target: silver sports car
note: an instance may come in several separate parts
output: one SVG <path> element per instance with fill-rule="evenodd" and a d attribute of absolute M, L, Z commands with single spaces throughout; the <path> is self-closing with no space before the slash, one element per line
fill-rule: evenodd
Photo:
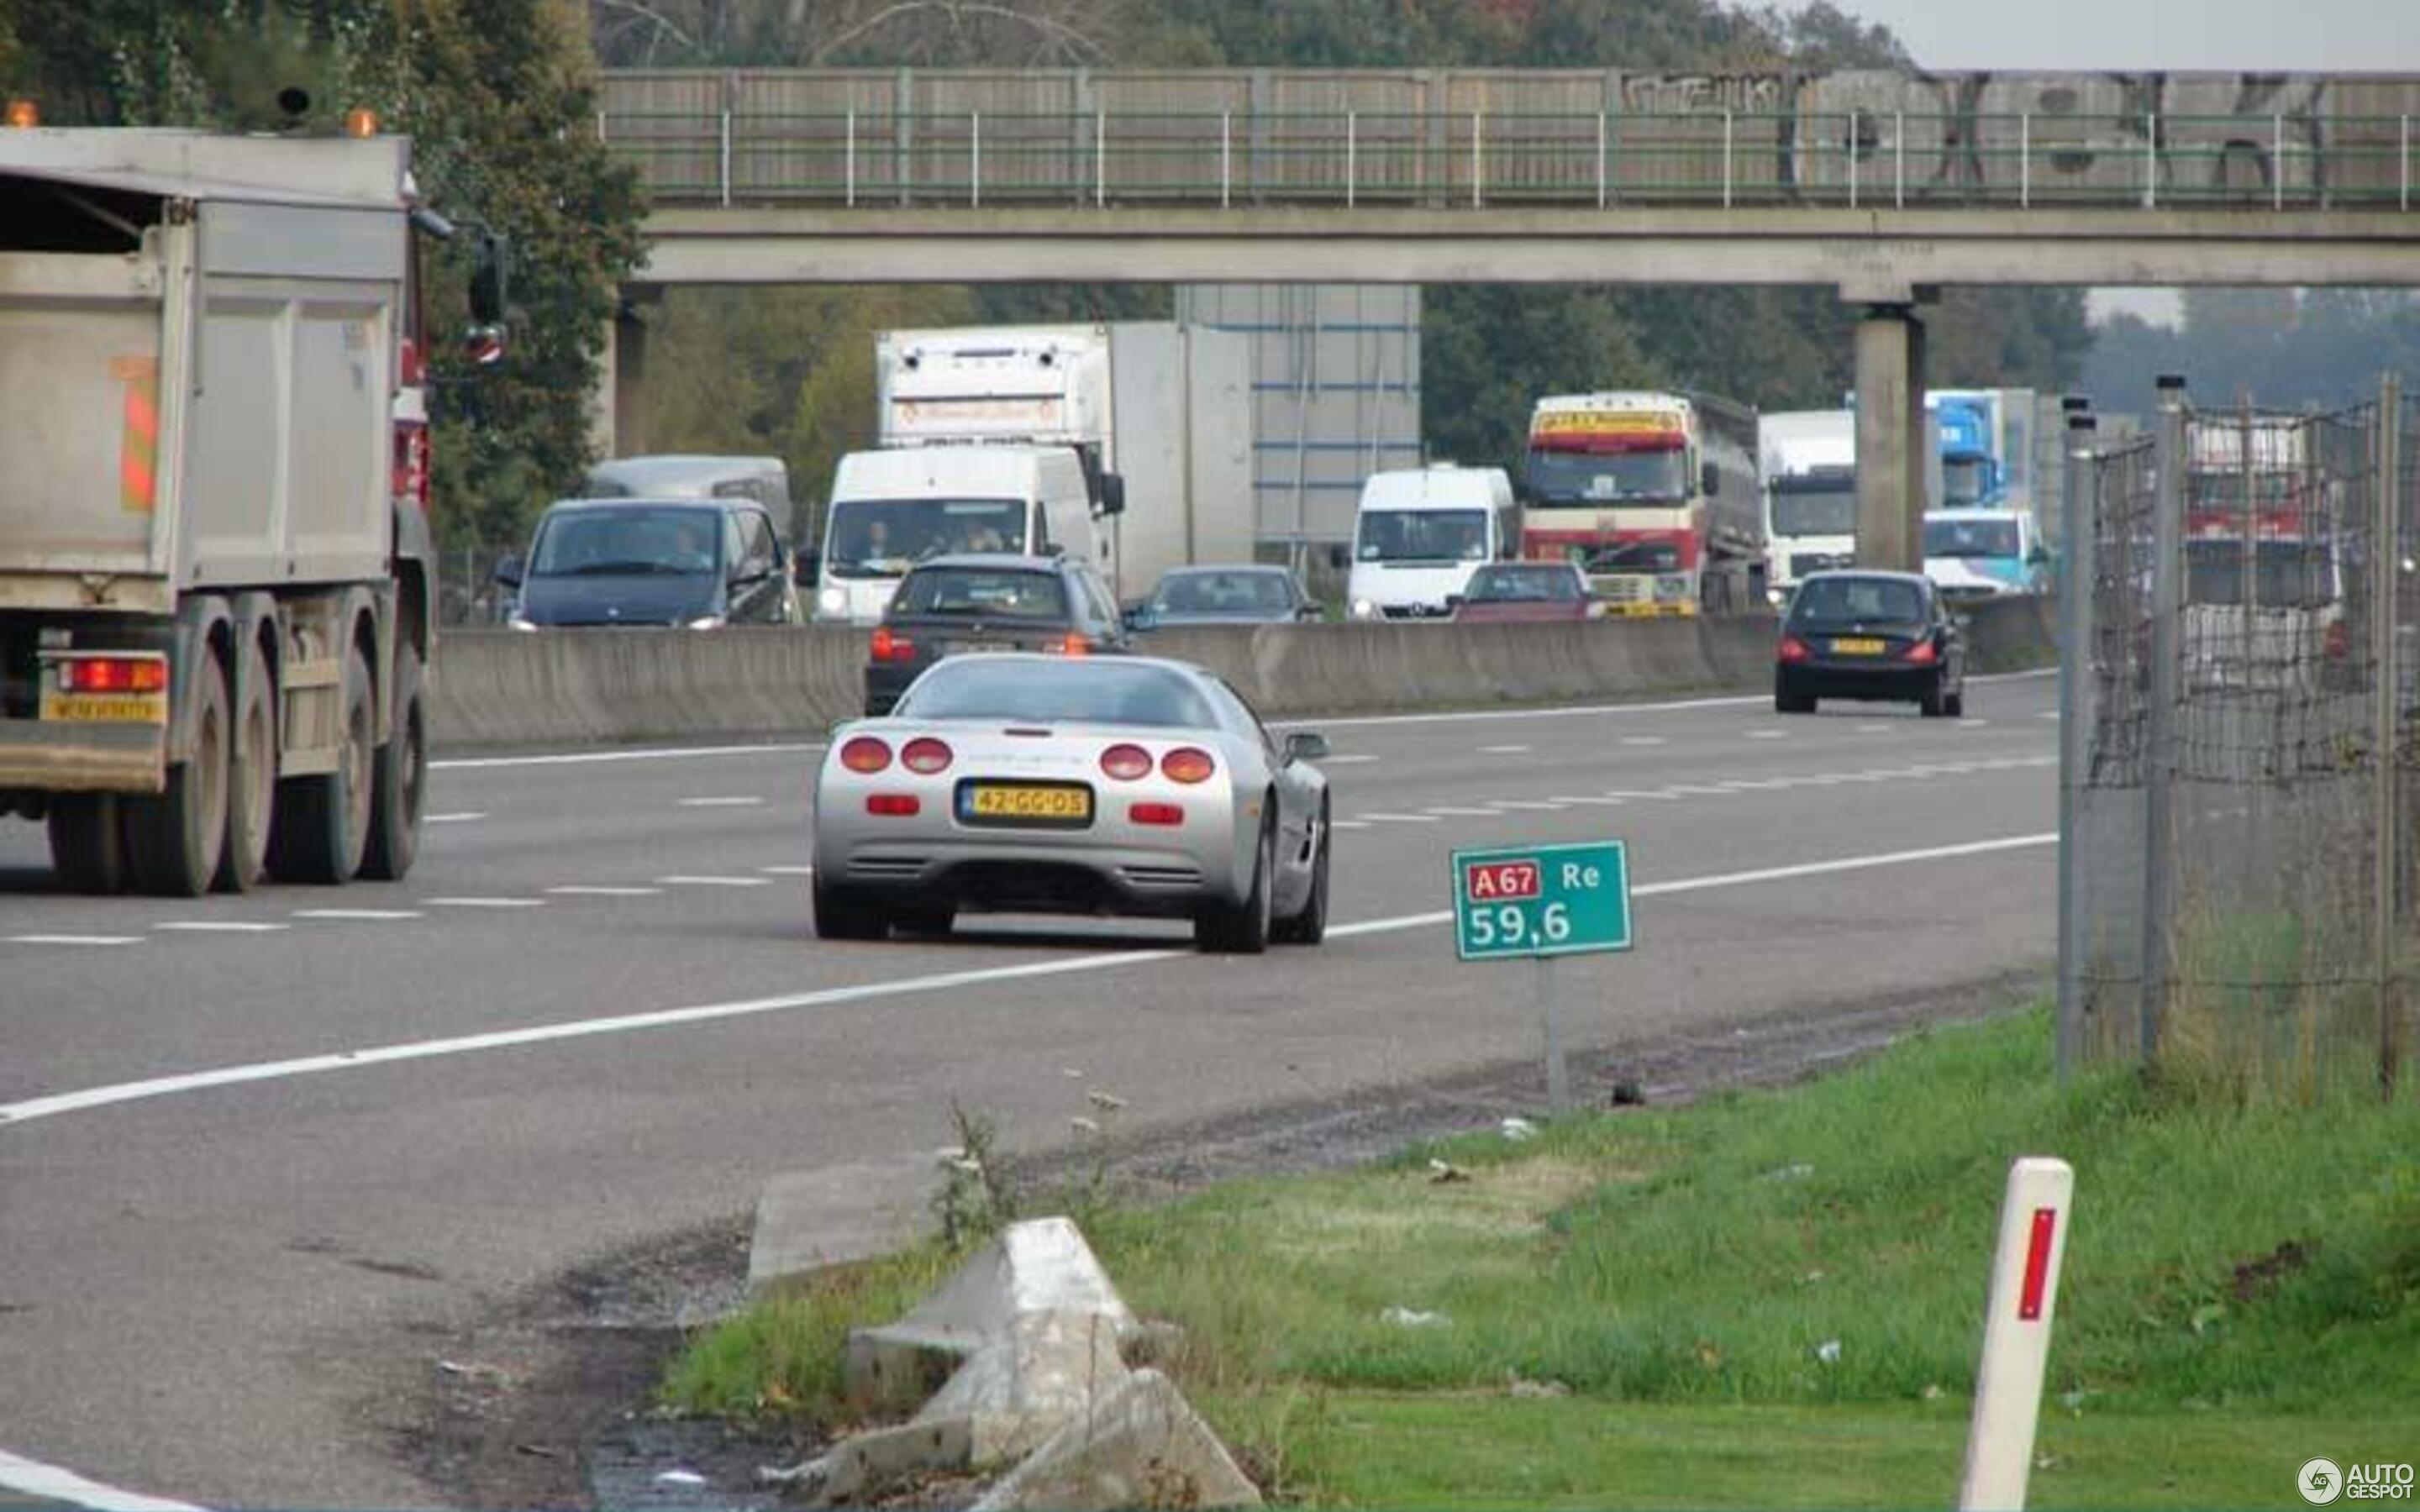
<path fill-rule="evenodd" d="M 1270 941 L 1317 944 L 1326 931 L 1331 843 L 1326 779 L 1311 763 L 1327 751 L 1322 736 L 1299 733 L 1276 742 L 1242 700 L 1215 676 L 1190 664 L 1155 658 L 985 655 L 950 657 L 922 674 L 890 716 L 840 726 L 815 779 L 813 825 L 814 923 L 822 938 L 878 939 L 890 929 L 945 932 L 961 910 L 1189 918 L 1203 950 L 1257 953 Z"/>

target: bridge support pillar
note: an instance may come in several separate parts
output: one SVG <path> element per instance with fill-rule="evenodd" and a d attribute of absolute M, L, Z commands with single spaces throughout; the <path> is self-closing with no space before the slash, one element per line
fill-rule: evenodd
<path fill-rule="evenodd" d="M 644 454 L 646 447 L 644 420 L 648 332 L 641 312 L 644 301 L 626 297 L 606 327 L 596 380 L 590 400 L 591 439 L 601 457 Z"/>
<path fill-rule="evenodd" d="M 1854 343 L 1858 524 L 1855 561 L 1862 567 L 1914 572 L 1922 570 L 1921 516 L 1926 504 L 1925 435 L 1926 343 L 1923 324 L 1912 298 L 1908 302 L 1869 303 L 1857 323 Z"/>

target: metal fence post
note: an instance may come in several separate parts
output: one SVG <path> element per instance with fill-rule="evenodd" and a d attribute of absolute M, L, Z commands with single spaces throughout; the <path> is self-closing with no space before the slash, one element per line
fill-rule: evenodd
<path fill-rule="evenodd" d="M 1597 174 L 1597 205 L 1601 210 L 1607 206 L 1609 194 L 1607 175 L 1608 158 L 1608 121 L 1606 112 L 1599 111 L 1597 119 L 1596 168 Z"/>
<path fill-rule="evenodd" d="M 2412 174 L 2411 131 L 2411 119 L 2409 114 L 2399 116 L 2398 156 L 2399 171 L 2399 208 L 2408 211 L 2411 208 Z"/>
<path fill-rule="evenodd" d="M 1858 208 L 1859 195 L 1859 153 L 1861 120 L 1861 112 L 1853 108 L 1850 114 L 1846 145 L 1848 196 L 1849 208 Z"/>
<path fill-rule="evenodd" d="M 2282 210 L 2286 170 L 2285 141 L 2282 114 L 2273 112 L 2273 148 L 2271 167 L 2273 185 L 2273 210 Z"/>
<path fill-rule="evenodd" d="M 2156 113 L 2146 113 L 2146 143 L 2144 192 L 2143 206 L 2147 208 L 2155 208 L 2157 205 L 2157 183 L 2158 162 L 2157 137 L 2158 117 Z"/>
<path fill-rule="evenodd" d="M 1347 110 L 1346 116 L 1347 177 L 1345 202 L 1348 208 L 1356 207 L 1357 195 L 1357 112 Z"/>
<path fill-rule="evenodd" d="M 1222 110 L 1220 117 L 1221 124 L 1220 142 L 1220 205 L 1222 209 L 1230 208 L 1232 203 L 1232 111 Z"/>
<path fill-rule="evenodd" d="M 1733 113 L 1727 108 L 1723 113 L 1722 162 L 1723 207 L 1727 209 L 1732 208 L 1734 193 L 1734 167 L 1733 162 L 1734 125 Z"/>
<path fill-rule="evenodd" d="M 845 127 L 845 206 L 854 208 L 857 197 L 857 113 L 852 106 L 846 113 Z"/>
<path fill-rule="evenodd" d="M 1904 208 L 1905 179 L 1904 130 L 1905 116 L 1903 111 L 1894 113 L 1894 208 Z"/>
<path fill-rule="evenodd" d="M 1471 145 L 1472 165 L 1471 180 L 1472 205 L 1475 209 L 1482 205 L 1483 158 L 1482 115 L 1481 111 L 1474 110 L 1471 116 Z"/>
<path fill-rule="evenodd" d="M 980 208 L 981 179 L 981 136 L 980 111 L 970 112 L 970 207 Z"/>
<path fill-rule="evenodd" d="M 2064 546 L 2059 605 L 2059 810 L 2058 974 L 2055 1041 L 2055 1073 L 2063 1082 L 2073 1072 L 2081 1046 L 2086 864 L 2080 835 L 2082 800 L 2088 772 L 2092 730 L 2093 595 L 2098 582 L 2096 550 L 2100 517 L 2099 471 L 2092 449 L 2097 423 L 2091 415 L 2070 416 L 2060 524 Z"/>
<path fill-rule="evenodd" d="M 2397 660 L 2397 590 L 2400 573 L 2399 530 L 2401 394 L 2399 378 L 2390 372 L 2381 379 L 2376 437 L 2373 538 L 2373 640 L 2376 773 L 2373 968 L 2377 985 L 2378 1073 L 2381 1092 L 2392 1098 L 2398 1081 L 2403 1013 L 2396 960 L 2400 913 L 2396 899 L 2401 835 L 2398 810 L 2400 768 L 2397 712 L 2401 681 Z"/>
<path fill-rule="evenodd" d="M 2021 161 L 2020 164 L 2021 208 L 2030 209 L 2030 112 L 2021 114 Z"/>
<path fill-rule="evenodd" d="M 721 207 L 727 208 L 731 206 L 732 196 L 732 112 L 726 107 L 720 113 L 719 155 L 719 183 Z"/>
<path fill-rule="evenodd" d="M 1094 152 L 1095 163 L 1095 208 L 1105 208 L 1107 162 L 1106 143 L 1106 110 L 1096 110 Z"/>
<path fill-rule="evenodd" d="M 2156 1057 L 2174 973 L 2176 885 L 2173 803 L 2181 591 L 2183 472 L 2188 454 L 2186 396 L 2183 378 L 2164 375 L 2159 378 L 2154 455 L 2157 482 L 2154 508 L 2149 701 L 2146 713 L 2145 791 L 2145 894 L 2138 1050 L 2146 1065 Z"/>

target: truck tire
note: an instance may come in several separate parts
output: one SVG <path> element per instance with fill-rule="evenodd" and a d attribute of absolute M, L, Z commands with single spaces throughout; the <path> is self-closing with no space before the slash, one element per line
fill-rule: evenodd
<path fill-rule="evenodd" d="M 132 882 L 143 892 L 173 897 L 197 897 L 209 890 L 219 871 L 227 835 L 231 749 L 230 697 L 225 664 L 207 652 L 196 659 L 191 748 L 185 760 L 169 765 L 163 793 L 125 800 L 125 836 Z"/>
<path fill-rule="evenodd" d="M 340 746 L 336 771 L 288 779 L 279 785 L 270 869 L 281 880 L 329 885 L 342 884 L 358 873 L 367 844 L 375 756 L 371 674 L 366 656 L 357 645 L 348 655 L 340 684 Z"/>
<path fill-rule="evenodd" d="M 388 744 L 379 748 L 374 764 L 372 810 L 362 875 L 374 880 L 397 881 L 404 879 L 414 861 L 421 826 L 426 779 L 426 720 L 421 665 L 417 653 L 406 645 L 396 649 L 392 700 L 393 732 Z"/>
<path fill-rule="evenodd" d="M 259 885 L 267 875 L 275 804 L 278 759 L 277 697 L 268 672 L 268 663 L 256 640 L 242 649 L 232 728 L 234 734 L 224 852 L 213 886 L 222 892 L 245 892 Z"/>
<path fill-rule="evenodd" d="M 66 891 L 109 896 L 123 891 L 126 876 L 119 798 L 116 794 L 78 794 L 54 795 L 48 803 L 46 823 L 50 847 L 58 882 Z"/>

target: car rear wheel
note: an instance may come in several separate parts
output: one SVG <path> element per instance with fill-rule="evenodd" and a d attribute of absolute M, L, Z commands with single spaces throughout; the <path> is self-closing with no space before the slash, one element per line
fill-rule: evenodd
<path fill-rule="evenodd" d="M 1943 677 L 1936 673 L 1931 685 L 1919 699 L 1919 709 L 1922 717 L 1934 718 L 1942 717 L 1946 710 Z"/>
<path fill-rule="evenodd" d="M 1318 945 L 1324 940 L 1328 906 L 1331 835 L 1327 807 L 1324 802 L 1318 822 L 1318 836 L 1311 864 L 1311 878 L 1303 909 L 1276 925 L 1271 937 L 1283 944 Z"/>
<path fill-rule="evenodd" d="M 1196 919 L 1197 949 L 1209 953 L 1263 954 L 1270 938 L 1272 876 L 1275 859 L 1274 828 L 1274 800 L 1264 804 L 1265 818 L 1260 833 L 1250 887 L 1240 904 L 1213 903 Z"/>
<path fill-rule="evenodd" d="M 828 885 L 818 879 L 813 887 L 814 921 L 817 937 L 831 940 L 876 940 L 887 934 L 887 921 L 881 911 L 865 896 L 840 887 Z"/>
<path fill-rule="evenodd" d="M 1964 716 L 1962 687 L 1957 691 L 1947 695 L 1942 700 L 1944 713 L 1947 717 L 1963 719 Z"/>
<path fill-rule="evenodd" d="M 1791 692 L 1777 686 L 1775 696 L 1775 709 L 1777 714 L 1803 714 L 1815 712 L 1817 701 L 1811 696 Z"/>
<path fill-rule="evenodd" d="M 890 918 L 890 926 L 898 933 L 923 935 L 945 935 L 951 933 L 954 924 L 955 909 L 948 907 L 893 910 Z"/>

